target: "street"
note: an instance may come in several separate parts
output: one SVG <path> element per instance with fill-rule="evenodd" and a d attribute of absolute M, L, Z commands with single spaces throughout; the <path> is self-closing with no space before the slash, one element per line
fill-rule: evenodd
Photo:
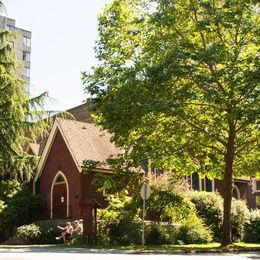
<path fill-rule="evenodd" d="M 154 260 L 159 258 L 161 260 L 171 260 L 169 259 L 178 260 L 214 260 L 218 259 L 225 260 L 253 260 L 260 259 L 260 252 L 255 252 L 236 254 L 232 253 L 222 254 L 165 254 L 143 253 L 135 253 L 137 252 L 132 250 L 126 251 L 94 249 L 70 248 L 0 248 L 0 260 L 53 260 L 71 260 L 92 259 L 90 260 L 100 259 L 104 257 L 108 260 L 121 260 L 123 256 L 124 260 L 140 260 L 138 259 L 146 260 L 144 259 Z"/>

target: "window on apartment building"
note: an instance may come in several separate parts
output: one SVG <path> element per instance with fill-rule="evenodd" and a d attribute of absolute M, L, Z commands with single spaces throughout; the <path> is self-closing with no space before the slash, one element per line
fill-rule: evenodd
<path fill-rule="evenodd" d="M 23 53 L 23 60 L 26 61 L 30 61 L 30 53 L 25 51 Z"/>
<path fill-rule="evenodd" d="M 11 25 L 6 25 L 6 29 L 12 31 L 16 30 L 15 29 L 15 26 Z"/>
<path fill-rule="evenodd" d="M 31 39 L 29 37 L 23 36 L 23 44 L 28 47 L 31 47 Z"/>
<path fill-rule="evenodd" d="M 23 71 L 23 76 L 28 77 L 30 77 L 30 69 L 26 67 L 25 67 Z"/>
<path fill-rule="evenodd" d="M 26 84 L 26 91 L 29 95 L 30 93 L 30 86 L 29 82 L 24 83 Z"/>

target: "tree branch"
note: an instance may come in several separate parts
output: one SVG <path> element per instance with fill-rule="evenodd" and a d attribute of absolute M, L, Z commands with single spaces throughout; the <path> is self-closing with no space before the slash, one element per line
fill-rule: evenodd
<path fill-rule="evenodd" d="M 191 121 L 183 117 L 183 120 L 189 125 L 198 130 L 202 133 L 204 133 L 208 136 L 211 137 L 209 132 L 208 132 L 203 128 L 199 127 L 196 123 L 192 123 Z M 215 139 L 225 147 L 227 146 L 227 143 L 225 141 L 218 137 L 215 137 Z M 189 118 L 190 120 L 190 117 Z"/>
<path fill-rule="evenodd" d="M 238 155 L 239 154 L 250 144 L 257 142 L 257 139 L 252 139 L 254 140 L 250 140 L 241 144 L 239 149 L 235 152 L 235 155 Z"/>
<path fill-rule="evenodd" d="M 188 102 L 184 102 L 182 103 L 178 103 L 182 105 L 182 104 L 185 105 L 189 105 L 200 106 L 204 107 L 202 106 L 206 107 L 209 107 L 221 110 L 225 110 L 223 109 L 222 108 L 215 105 L 210 104 L 198 103 Z"/>
<path fill-rule="evenodd" d="M 208 66 L 215 81 L 218 86 L 218 90 L 222 92 L 224 94 L 226 94 L 226 92 L 223 86 L 219 81 L 216 76 L 216 72 L 214 68 L 213 69 L 213 64 L 214 63 L 210 62 L 205 64 L 209 65 Z M 204 35 L 200 29 L 199 33 L 201 37 L 202 43 L 205 50 L 206 50 L 207 46 L 206 45 L 206 40 Z M 197 10 L 196 12 L 196 10 L 192 10 L 194 11 L 194 18 L 196 19 L 192 19 L 198 24 Z"/>
<path fill-rule="evenodd" d="M 205 50 L 206 48 L 206 42 L 204 34 L 200 31 L 202 30 L 199 31 L 201 37 L 204 48 Z M 196 19 L 192 19 L 198 24 L 197 10 L 194 9 L 193 12 L 194 10 L 194 18 Z"/>
<path fill-rule="evenodd" d="M 219 81 L 216 76 L 216 71 L 213 66 L 212 62 L 210 62 L 206 64 L 208 65 L 211 72 L 211 74 L 214 79 L 216 84 L 217 84 L 219 92 L 220 90 L 225 96 L 226 94 L 226 92 L 223 86 Z"/>

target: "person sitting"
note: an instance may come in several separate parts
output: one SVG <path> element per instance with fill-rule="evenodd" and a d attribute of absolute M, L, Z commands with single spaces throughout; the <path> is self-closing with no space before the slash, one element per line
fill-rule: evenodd
<path fill-rule="evenodd" d="M 73 237 L 77 237 L 82 235 L 83 230 L 82 226 L 77 219 L 76 221 L 75 219 L 74 224 Z"/>
<path fill-rule="evenodd" d="M 63 239 L 64 243 L 65 243 L 72 238 L 73 230 L 73 226 L 72 228 L 71 222 L 67 222 L 66 225 L 66 227 L 57 226 L 61 231 L 62 229 L 61 236 L 57 237 L 56 236 L 56 240 L 58 240 Z"/>

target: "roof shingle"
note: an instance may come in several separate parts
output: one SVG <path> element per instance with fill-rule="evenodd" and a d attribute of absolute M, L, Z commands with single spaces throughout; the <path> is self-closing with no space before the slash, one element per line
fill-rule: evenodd
<path fill-rule="evenodd" d="M 91 160 L 104 162 L 108 158 L 111 156 L 115 156 L 123 152 L 118 148 L 110 141 L 111 135 L 106 131 L 102 131 L 97 127 L 93 124 L 66 119 L 56 119 L 64 137 L 67 144 L 74 158 L 79 166 L 83 166 L 83 160 Z"/>

